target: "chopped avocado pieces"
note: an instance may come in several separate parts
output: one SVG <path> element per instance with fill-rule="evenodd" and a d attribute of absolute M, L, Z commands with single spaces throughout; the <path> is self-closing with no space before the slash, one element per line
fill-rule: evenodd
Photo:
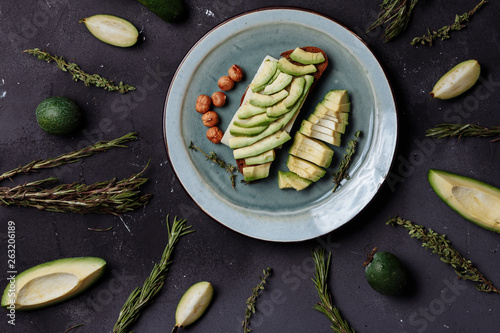
<path fill-rule="evenodd" d="M 299 128 L 299 132 L 305 135 L 325 142 L 336 146 L 340 146 L 341 142 L 341 133 L 335 132 L 332 131 L 332 136 L 331 134 L 327 134 L 323 132 L 318 131 L 318 128 L 314 129 L 307 126 L 307 124 L 303 122 L 301 127 Z M 309 122 L 305 121 L 306 122 L 310 124 Z"/>
<path fill-rule="evenodd" d="M 262 107 L 268 107 L 273 105 L 277 103 L 286 98 L 289 94 L 287 90 L 280 90 L 280 91 L 274 94 L 270 95 L 266 95 L 258 93 L 253 94 L 249 102 L 251 104 L 255 106 Z"/>
<path fill-rule="evenodd" d="M 329 100 L 325 99 L 319 104 L 330 110 L 330 113 L 334 113 L 333 114 L 337 113 L 346 112 L 350 112 L 350 107 L 351 105 L 349 101 L 349 103 L 337 104 Z"/>
<path fill-rule="evenodd" d="M 298 47 L 290 54 L 290 58 L 295 61 L 305 65 L 310 64 L 318 64 L 323 62 L 326 60 L 324 56 L 321 52 L 308 52 Z"/>
<path fill-rule="evenodd" d="M 262 164 L 274 161 L 275 157 L 275 149 L 271 149 L 261 154 L 251 157 L 245 158 L 244 160 L 246 165 L 251 165 Z"/>
<path fill-rule="evenodd" d="M 270 169 L 271 163 L 270 161 L 269 163 L 261 164 L 253 166 L 248 166 L 244 167 L 242 171 L 243 171 L 244 179 L 246 181 L 254 181 L 259 179 L 268 178 Z"/>
<path fill-rule="evenodd" d="M 65 258 L 44 263 L 33 267 L 22 272 L 16 276 L 14 290 L 11 289 L 12 284 L 8 284 L 3 294 L 1 304 L 4 308 L 14 303 L 16 310 L 32 310 L 52 305 L 66 300 L 82 292 L 95 282 L 102 274 L 107 262 L 100 258 L 92 257 L 79 257 L 77 258 Z"/>
<path fill-rule="evenodd" d="M 280 189 L 292 188 L 298 191 L 302 190 L 308 187 L 313 182 L 310 180 L 306 179 L 299 176 L 295 173 L 290 171 L 287 171 L 287 172 L 279 170 L 278 173 L 278 185 Z"/>
<path fill-rule="evenodd" d="M 325 175 L 326 171 L 322 168 L 316 165 L 315 164 L 294 156 L 290 154 L 287 161 L 287 166 L 289 170 L 295 173 L 301 177 L 305 178 L 314 182 L 318 181 L 319 179 Z"/>
<path fill-rule="evenodd" d="M 474 179 L 444 171 L 431 169 L 428 174 L 429 181 L 433 189 L 442 200 L 458 213 L 468 220 L 482 227 L 496 232 L 500 232 L 500 189 Z"/>
<path fill-rule="evenodd" d="M 325 95 L 324 99 L 328 100 L 338 105 L 342 104 L 349 103 L 349 98 L 348 91 L 346 90 L 331 90 Z"/>
<path fill-rule="evenodd" d="M 332 149 L 325 144 L 314 140 L 304 135 L 299 132 L 297 132 L 295 136 L 294 141 L 289 151 L 290 154 L 303 159 L 311 162 L 319 166 L 326 168 L 330 166 L 334 153 Z"/>
<path fill-rule="evenodd" d="M 262 92 L 262 93 L 266 95 L 270 95 L 282 90 L 286 87 L 292 82 L 293 78 L 293 76 L 285 73 L 280 72 L 276 79 L 270 84 L 266 86 L 265 87 Z"/>
<path fill-rule="evenodd" d="M 230 129 L 230 133 L 235 136 L 253 136 L 257 135 L 261 133 L 267 128 L 268 128 L 268 125 L 249 127 L 247 128 L 238 126 L 233 123 Z"/>
<path fill-rule="evenodd" d="M 283 57 L 279 59 L 277 66 L 279 70 L 283 72 L 294 76 L 298 76 L 315 73 L 317 70 L 316 66 L 312 64 L 306 65 L 298 65 L 294 64 L 291 62 L 286 58 Z"/>
<path fill-rule="evenodd" d="M 251 145 L 240 148 L 234 150 L 233 153 L 235 159 L 241 159 L 249 157 L 258 155 L 268 150 L 273 149 L 280 146 L 286 142 L 291 139 L 288 133 L 284 131 L 279 131 Z"/>
<path fill-rule="evenodd" d="M 264 88 L 274 75 L 276 71 L 277 67 L 277 62 L 272 60 L 266 60 L 263 65 L 261 70 L 250 85 L 249 87 L 253 93 L 261 90 Z"/>

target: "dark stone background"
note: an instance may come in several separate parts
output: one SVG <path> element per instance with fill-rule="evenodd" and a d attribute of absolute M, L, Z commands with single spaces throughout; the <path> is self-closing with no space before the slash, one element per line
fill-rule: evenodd
<path fill-rule="evenodd" d="M 398 38 L 388 43 L 381 42 L 381 29 L 366 35 L 365 28 L 375 19 L 380 1 L 241 1 L 185 1 L 190 11 L 186 22 L 175 24 L 165 23 L 134 0 L 89 1 L 41 0 L 1 2 L 0 8 L 0 169 L 5 171 L 37 159 L 47 158 L 82 147 L 94 141 L 112 139 L 136 130 L 141 136 L 126 149 L 117 149 L 88 158 L 77 164 L 13 179 L 17 183 L 30 179 L 55 175 L 65 182 L 81 181 L 87 183 L 118 177 L 123 178 L 141 170 L 151 158 L 144 192 L 155 195 L 146 208 L 120 217 L 42 212 L 31 208 L 0 207 L 0 263 L 1 289 L 7 284 L 7 222 L 16 222 L 16 267 L 18 272 L 40 263 L 64 257 L 102 256 L 109 264 L 106 275 L 87 292 L 62 304 L 41 310 L 16 314 L 15 328 L 8 324 L 6 314 L 0 316 L 0 332 L 63 332 L 72 325 L 85 324 L 73 332 L 110 332 L 122 305 L 131 291 L 142 283 L 163 251 L 166 237 L 165 215 L 185 217 L 197 232 L 179 241 L 164 289 L 132 329 L 137 332 L 167 332 L 173 327 L 176 304 L 185 290 L 196 281 L 209 280 L 215 285 L 216 295 L 208 313 L 186 332 L 239 332 L 246 302 L 263 268 L 271 267 L 275 270 L 259 300 L 261 311 L 254 314 L 253 332 L 330 332 L 329 321 L 311 308 L 318 298 L 312 283 L 311 250 L 321 244 L 333 252 L 329 281 L 334 301 L 353 328 L 360 332 L 492 332 L 497 330 L 500 307 L 499 295 L 477 292 L 472 283 L 457 280 L 454 271 L 400 228 L 392 228 L 384 225 L 388 218 L 397 215 L 447 234 L 454 246 L 496 284 L 500 286 L 500 236 L 466 221 L 444 204 L 431 189 L 426 177 L 429 168 L 437 168 L 473 177 L 500 188 L 499 157 L 500 143 L 491 143 L 486 139 L 438 140 L 425 138 L 425 130 L 443 122 L 470 122 L 487 126 L 500 125 L 499 9 L 497 2 L 490 2 L 475 16 L 465 30 L 453 34 L 452 39 L 429 47 L 409 45 L 412 38 L 424 34 L 428 26 L 437 28 L 452 22 L 455 15 L 472 9 L 478 1 L 422 1 L 418 3 L 408 29 Z M 234 15 L 266 6 L 296 6 L 313 10 L 337 20 L 359 34 L 380 60 L 394 89 L 398 110 L 400 137 L 389 179 L 367 208 L 347 225 L 319 239 L 299 243 L 281 244 L 254 240 L 229 230 L 206 215 L 186 193 L 173 172 L 166 152 L 162 129 L 163 104 L 168 86 L 177 67 L 190 48 L 210 29 Z M 53 64 L 46 64 L 20 51 L 37 46 L 77 62 L 84 70 L 140 86 L 151 70 L 157 73 L 159 83 L 144 96 L 129 94 L 129 103 L 120 95 L 74 82 Z M 413 280 L 411 292 L 401 297 L 384 297 L 373 291 L 366 282 L 362 265 L 366 255 L 375 246 L 397 254 L 406 264 Z M 59 94 L 74 99 L 85 110 L 85 129 L 70 137 L 57 137 L 44 133 L 35 122 L 34 111 L 41 99 Z M 101 13 L 113 14 L 130 20 L 142 32 L 138 45 L 128 49 L 109 46 L 93 38 L 77 19 Z M 482 64 L 482 83 L 463 96 L 450 101 L 429 100 L 428 94 L 439 77 L 456 64 L 473 57 Z M 107 232 L 88 231 L 88 227 L 113 229 Z"/>

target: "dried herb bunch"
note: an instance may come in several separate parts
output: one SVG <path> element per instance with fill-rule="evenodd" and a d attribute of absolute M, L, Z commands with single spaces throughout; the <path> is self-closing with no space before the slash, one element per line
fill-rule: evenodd
<path fill-rule="evenodd" d="M 333 305 L 331 294 L 328 290 L 328 286 L 327 284 L 329 269 L 331 258 L 331 253 L 329 253 L 328 257 L 325 261 L 325 252 L 323 248 L 312 251 L 312 256 L 315 263 L 315 274 L 313 280 L 320 299 L 320 302 L 314 305 L 314 309 L 324 314 L 330 321 L 332 325 L 331 326 L 332 331 L 336 333 L 354 333 L 355 331 L 349 326 L 348 322 L 343 319 L 338 308 Z"/>
<path fill-rule="evenodd" d="M 428 27 L 427 34 L 421 37 L 417 37 L 412 40 L 411 44 L 415 45 L 419 44 L 432 46 L 433 41 L 439 38 L 443 40 L 451 38 L 449 33 L 452 31 L 457 31 L 461 30 L 466 27 L 464 23 L 469 21 L 472 15 L 484 5 L 488 1 L 482 0 L 472 10 L 461 15 L 456 15 L 454 23 L 450 25 L 443 27 L 436 31 L 429 28 Z"/>
<path fill-rule="evenodd" d="M 426 136 L 432 137 L 443 138 L 450 138 L 455 137 L 459 138 L 464 137 L 498 137 L 489 141 L 491 142 L 500 141 L 500 126 L 486 127 L 481 126 L 473 124 L 440 124 L 435 127 L 430 129 L 426 131 Z"/>
<path fill-rule="evenodd" d="M 350 177 L 348 173 L 348 169 L 352 160 L 354 154 L 356 150 L 357 141 L 361 133 L 358 129 L 355 133 L 354 139 L 350 140 L 347 145 L 346 152 L 343 157 L 340 163 L 339 167 L 337 171 L 333 173 L 333 181 L 334 185 L 333 192 L 337 191 L 336 190 L 344 179 L 349 179 Z"/>
<path fill-rule="evenodd" d="M 237 172 L 238 168 L 220 159 L 214 151 L 213 151 L 208 154 L 207 154 L 202 150 L 191 142 L 190 141 L 189 149 L 196 151 L 196 150 L 204 154 L 207 160 L 211 161 L 216 164 L 221 168 L 225 169 L 226 172 L 229 173 L 229 179 L 234 190 L 235 188 L 235 182 L 236 176 L 235 172 Z"/>
<path fill-rule="evenodd" d="M 113 179 L 88 185 L 79 183 L 63 184 L 52 187 L 59 180 L 55 177 L 29 182 L 12 187 L 0 187 L 0 206 L 11 206 L 32 207 L 42 210 L 57 212 L 64 212 L 110 214 L 117 215 L 140 208 L 148 203 L 151 194 L 141 194 L 140 187 L 149 179 L 141 177 L 147 166 L 142 171 L 122 180 Z M 102 141 L 77 151 L 64 154 L 57 157 L 44 160 L 37 160 L 4 173 L 0 177 L 0 181 L 12 177 L 17 174 L 36 172 L 41 169 L 52 168 L 63 164 L 74 163 L 84 157 L 90 156 L 97 152 L 103 152 L 116 147 L 126 147 L 122 144 L 137 138 L 136 133 L 130 133 L 120 138 L 109 141 Z"/>
<path fill-rule="evenodd" d="M 111 81 L 97 74 L 89 74 L 83 71 L 77 64 L 65 61 L 63 57 L 52 55 L 38 48 L 33 49 L 28 49 L 23 51 L 23 53 L 27 53 L 35 56 L 39 59 L 49 62 L 54 61 L 62 71 L 69 72 L 72 76 L 74 81 L 83 81 L 86 86 L 94 85 L 94 86 L 103 88 L 109 91 L 115 91 L 121 93 L 125 93 L 136 89 L 133 86 L 124 84 L 120 81 L 118 85 Z"/>
<path fill-rule="evenodd" d="M 473 265 L 471 261 L 464 258 L 456 249 L 452 247 L 451 242 L 447 240 L 445 235 L 440 235 L 431 229 L 426 229 L 421 225 L 417 225 L 407 220 L 405 220 L 399 217 L 394 217 L 387 222 L 387 225 L 396 226 L 401 226 L 408 230 L 411 237 L 422 241 L 422 246 L 440 256 L 441 261 L 450 265 L 454 268 L 457 275 L 462 279 L 476 282 L 475 286 L 479 291 L 487 292 L 500 293 L 500 290 L 493 286 L 493 284 L 475 267 Z"/>
<path fill-rule="evenodd" d="M 190 226 L 186 226 L 186 220 L 175 217 L 171 228 L 167 217 L 168 241 L 159 262 L 155 264 L 150 274 L 146 279 L 141 287 L 134 289 L 122 307 L 117 320 L 113 328 L 113 333 L 128 333 L 131 325 L 137 321 L 143 309 L 153 302 L 154 298 L 161 290 L 165 282 L 169 266 L 172 262 L 172 255 L 176 244 L 180 238 L 194 231 Z"/>
<path fill-rule="evenodd" d="M 252 288 L 252 295 L 248 298 L 246 302 L 245 317 L 244 321 L 242 323 L 244 333 L 247 333 L 251 332 L 250 325 L 250 320 L 251 316 L 255 313 L 256 309 L 256 305 L 257 299 L 263 289 L 267 279 L 271 273 L 271 268 L 266 268 L 268 269 L 263 270 L 263 277 L 259 276 L 260 282 L 256 287 Z"/>
<path fill-rule="evenodd" d="M 383 38 L 385 43 L 398 35 L 405 30 L 409 22 L 411 15 L 413 9 L 418 2 L 418 0 L 384 0 L 380 6 L 382 10 L 377 19 L 368 29 L 367 32 L 383 25 L 386 25 Z"/>

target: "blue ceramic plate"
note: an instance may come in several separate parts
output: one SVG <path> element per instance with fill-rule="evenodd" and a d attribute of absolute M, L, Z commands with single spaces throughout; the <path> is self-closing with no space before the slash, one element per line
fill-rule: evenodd
<path fill-rule="evenodd" d="M 370 202 L 386 178 L 394 155 L 397 136 L 397 121 L 395 103 L 389 83 L 377 59 L 362 41 L 352 32 L 333 20 L 312 12 L 290 8 L 271 8 L 246 13 L 224 22 L 205 35 L 187 54 L 178 69 L 168 91 L 164 113 L 164 136 L 169 157 L 175 172 L 188 193 L 207 214 L 232 230 L 257 239 L 285 242 L 307 240 L 330 232 L 351 220 Z M 307 116 L 330 89 L 348 89 L 352 105 L 348 128 L 342 139 L 342 147 L 333 147 L 335 152 L 332 164 L 322 179 L 303 191 L 279 190 L 277 180 L 277 170 L 287 171 L 286 162 L 290 140 L 278 153 L 272 165 L 270 177 L 262 181 L 246 185 L 240 182 L 243 177 L 239 174 L 235 188 L 231 187 L 229 176 L 225 171 L 206 159 L 202 153 L 188 149 L 191 141 L 207 153 L 214 151 L 224 161 L 235 164 L 231 149 L 221 144 L 215 145 L 206 139 L 206 128 L 202 123 L 200 114 L 195 111 L 195 104 L 198 94 L 210 95 L 218 90 L 217 81 L 235 63 L 246 72 L 245 79 L 227 93 L 228 102 L 221 108 L 215 109 L 221 117 L 220 128 L 225 131 L 249 83 L 266 55 L 278 58 L 281 52 L 292 49 L 298 46 L 316 46 L 325 51 L 329 58 L 329 67 L 308 97 L 299 116 L 299 120 Z M 356 154 L 349 171 L 351 178 L 332 194 L 332 174 L 338 167 L 348 141 L 352 139 L 356 130 L 362 131 Z M 296 121 L 292 136 L 300 122 Z"/>

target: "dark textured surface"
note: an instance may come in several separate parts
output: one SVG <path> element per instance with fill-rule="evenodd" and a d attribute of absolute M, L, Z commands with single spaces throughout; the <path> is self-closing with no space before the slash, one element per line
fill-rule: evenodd
<path fill-rule="evenodd" d="M 493 332 L 498 329 L 499 295 L 480 293 L 471 283 L 457 280 L 454 271 L 401 230 L 385 226 L 388 217 L 398 215 L 446 234 L 455 246 L 498 286 L 500 282 L 500 237 L 463 219 L 445 205 L 433 192 L 426 179 L 428 169 L 437 168 L 469 176 L 500 187 L 499 161 L 500 143 L 489 143 L 487 139 L 438 140 L 425 138 L 425 130 L 441 122 L 471 122 L 487 126 L 500 125 L 500 90 L 498 4 L 492 1 L 474 17 L 466 29 L 453 35 L 451 40 L 436 43 L 432 48 L 409 46 L 411 38 L 424 34 L 428 26 L 439 28 L 474 6 L 479 1 L 422 1 L 416 8 L 408 30 L 395 40 L 385 44 L 380 41 L 381 30 L 367 34 L 363 31 L 376 16 L 378 1 L 194 1 L 186 1 L 189 11 L 188 21 L 176 24 L 165 23 L 134 0 L 89 1 L 43 0 L 33 1 L 3 2 L 0 6 L 0 169 L 5 171 L 33 160 L 45 158 L 82 147 L 100 139 L 113 139 L 131 131 L 138 131 L 141 137 L 126 149 L 117 149 L 88 158 L 79 163 L 33 175 L 13 178 L 15 182 L 56 174 L 64 182 L 82 181 L 88 183 L 117 177 L 122 178 L 138 171 L 151 159 L 146 175 L 150 180 L 143 190 L 155 196 L 146 208 L 120 217 L 52 213 L 16 207 L 0 207 L 0 277 L 4 288 L 7 275 L 7 222 L 14 221 L 16 225 L 16 269 L 21 271 L 37 264 L 63 257 L 98 256 L 107 260 L 109 267 L 104 277 L 87 292 L 65 303 L 41 310 L 16 314 L 14 326 L 9 325 L 5 313 L 0 318 L 0 332 L 63 332 L 72 325 L 85 324 L 73 332 L 110 332 L 121 308 L 129 293 L 143 282 L 164 249 L 166 236 L 165 218 L 167 214 L 185 217 L 197 232 L 178 243 L 166 284 L 154 304 L 147 308 L 133 329 L 137 332 L 168 332 L 174 324 L 175 306 L 183 293 L 192 283 L 207 279 L 215 285 L 216 295 L 208 313 L 185 332 L 239 332 L 246 302 L 263 268 L 272 266 L 274 273 L 259 301 L 260 310 L 253 319 L 253 332 L 330 332 L 328 320 L 311 308 L 318 299 L 311 280 L 313 268 L 310 251 L 320 244 L 333 252 L 329 283 L 335 304 L 357 332 Z M 398 107 L 400 137 L 389 179 L 367 209 L 345 226 L 320 239 L 291 244 L 278 244 L 259 241 L 234 233 L 210 218 L 189 198 L 174 174 L 165 151 L 162 129 L 162 117 L 164 98 L 172 75 L 188 50 L 210 29 L 236 14 L 271 5 L 303 7 L 334 18 L 359 34 L 380 60 L 394 89 Z M 412 277 L 412 291 L 402 297 L 385 297 L 374 292 L 365 280 L 362 264 L 367 254 L 374 246 L 397 254 L 406 265 Z M 68 137 L 58 137 L 43 133 L 35 122 L 34 110 L 42 99 L 58 95 L 74 99 L 85 112 L 85 130 Z M 138 91 L 123 96 L 71 81 L 67 74 L 20 51 L 37 46 L 76 62 L 85 70 L 141 87 Z M 112 14 L 128 19 L 141 31 L 140 42 L 132 48 L 122 49 L 107 45 L 92 37 L 78 19 L 100 13 Z M 482 64 L 481 83 L 463 96 L 450 101 L 429 100 L 428 93 L 437 79 L 456 63 L 473 57 Z M 89 228 L 114 228 L 106 232 L 89 232 Z"/>

